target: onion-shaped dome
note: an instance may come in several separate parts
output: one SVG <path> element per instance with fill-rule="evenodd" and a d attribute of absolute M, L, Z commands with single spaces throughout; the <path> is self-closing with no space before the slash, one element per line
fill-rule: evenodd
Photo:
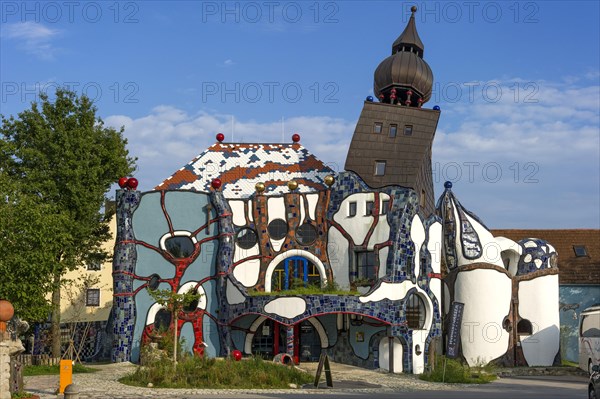
<path fill-rule="evenodd" d="M 417 32 L 414 15 L 417 7 L 413 6 L 410 19 L 405 29 L 392 46 L 392 55 L 381 62 L 374 73 L 374 93 L 382 102 L 419 107 L 431 98 L 433 83 L 433 74 L 428 64 L 423 60 L 424 46 Z"/>

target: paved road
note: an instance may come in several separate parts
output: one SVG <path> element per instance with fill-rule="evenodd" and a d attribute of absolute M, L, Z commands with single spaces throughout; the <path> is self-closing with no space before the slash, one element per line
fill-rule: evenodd
<path fill-rule="evenodd" d="M 341 365 L 332 366 L 335 389 L 267 390 L 190 390 L 156 389 L 131 387 L 120 384 L 118 378 L 132 370 L 134 365 L 103 365 L 100 372 L 89 374 L 74 374 L 74 381 L 81 389 L 80 399 L 136 399 L 141 398 L 164 399 L 217 399 L 232 398 L 255 399 L 281 398 L 292 399 L 321 398 L 370 398 L 385 399 L 389 398 L 440 399 L 573 399 L 587 397 L 587 378 L 579 376 L 512 377 L 500 379 L 492 383 L 477 386 L 428 383 L 407 375 L 393 375 Z M 63 397 L 53 393 L 58 385 L 58 376 L 26 377 L 26 389 L 30 392 L 38 394 L 43 399 L 55 399 Z"/>

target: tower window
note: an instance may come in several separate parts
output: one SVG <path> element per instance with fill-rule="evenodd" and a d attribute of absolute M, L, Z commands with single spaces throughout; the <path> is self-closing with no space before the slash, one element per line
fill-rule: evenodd
<path fill-rule="evenodd" d="M 409 136 L 411 136 L 413 131 L 413 126 L 411 125 L 405 125 L 404 128 L 404 135 Z"/>
<path fill-rule="evenodd" d="M 375 122 L 373 129 L 373 133 L 376 134 L 380 134 L 382 132 L 383 124 L 380 122 Z"/>
<path fill-rule="evenodd" d="M 384 215 L 388 213 L 389 204 L 389 200 L 383 200 L 382 203 L 381 210 L 381 214 Z"/>
<path fill-rule="evenodd" d="M 394 138 L 396 137 L 397 133 L 397 125 L 393 124 L 394 125 L 390 125 L 389 132 L 389 137 Z"/>
<path fill-rule="evenodd" d="M 357 203 L 355 202 L 350 202 L 348 208 L 348 215 L 349 217 L 353 217 L 356 216 L 357 210 Z"/>
<path fill-rule="evenodd" d="M 573 247 L 576 257 L 584 257 L 588 256 L 587 250 L 585 246 L 577 245 L 579 246 L 573 246 Z"/>
<path fill-rule="evenodd" d="M 374 204 L 374 202 L 372 201 L 367 201 L 366 204 L 365 212 L 365 216 L 369 216 L 373 214 Z"/>
<path fill-rule="evenodd" d="M 386 161 L 375 161 L 375 173 L 374 171 L 375 176 L 384 176 L 385 174 L 386 165 Z"/>

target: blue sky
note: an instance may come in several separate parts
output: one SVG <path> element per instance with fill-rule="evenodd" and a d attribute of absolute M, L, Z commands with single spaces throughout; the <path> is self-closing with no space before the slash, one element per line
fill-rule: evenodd
<path fill-rule="evenodd" d="M 11 116 L 30 106 L 39 90 L 52 93 L 57 85 L 66 85 L 96 100 L 99 115 L 111 126 L 124 126 L 131 154 L 139 158 L 137 175 L 141 189 L 151 189 L 215 141 L 215 134 L 221 130 L 230 141 L 269 142 L 289 141 L 292 133 L 302 134 L 302 144 L 335 169 L 342 170 L 347 149 L 365 97 L 372 94 L 372 75 L 379 62 L 391 54 L 391 45 L 407 24 L 412 4 L 419 8 L 416 17 L 418 31 L 425 46 L 424 57 L 435 73 L 434 96 L 424 107 L 441 106 L 442 112 L 434 145 L 434 185 L 439 196 L 445 180 L 454 180 L 454 191 L 464 206 L 479 215 L 490 228 L 600 228 L 600 13 L 598 2 L 521 1 L 434 2 L 364 1 L 249 1 L 245 2 L 197 1 L 58 1 L 34 2 L 0 1 L 0 113 Z"/>

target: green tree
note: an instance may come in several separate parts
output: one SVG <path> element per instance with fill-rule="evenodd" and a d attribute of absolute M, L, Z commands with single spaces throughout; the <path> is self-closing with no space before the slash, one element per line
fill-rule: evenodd
<path fill-rule="evenodd" d="M 64 89 L 57 89 L 55 98 L 52 102 L 46 94 L 40 94 L 40 103 L 32 103 L 31 108 L 19 113 L 18 117 L 2 118 L 0 138 L 3 142 L 0 153 L 0 168 L 13 185 L 18 186 L 23 198 L 29 199 L 21 205 L 32 207 L 32 212 L 49 212 L 49 218 L 38 221 L 49 230 L 58 226 L 48 226 L 55 216 L 59 222 L 58 234 L 44 235 L 51 263 L 37 276 L 38 280 L 46 279 L 52 290 L 52 356 L 60 356 L 60 286 L 62 275 L 67 271 L 94 261 L 104 261 L 108 255 L 100 246 L 109 236 L 108 222 L 112 215 L 102 211 L 110 185 L 120 177 L 132 173 L 135 160 L 128 155 L 122 127 L 119 131 L 105 126 L 102 120 L 96 116 L 96 108 L 87 96 L 78 97 L 74 92 Z M 22 245 L 27 239 L 27 235 L 15 238 Z M 0 254 L 2 262 L 5 254 Z M 41 274 L 49 270 L 51 274 Z"/>
<path fill-rule="evenodd" d="M 148 289 L 148 292 L 153 299 L 159 304 L 167 309 L 171 314 L 173 323 L 173 367 L 175 368 L 177 364 L 178 326 L 179 313 L 186 307 L 198 302 L 202 295 L 198 293 L 195 289 L 191 288 L 186 293 L 178 293 L 168 289 L 164 290 L 152 290 Z"/>

